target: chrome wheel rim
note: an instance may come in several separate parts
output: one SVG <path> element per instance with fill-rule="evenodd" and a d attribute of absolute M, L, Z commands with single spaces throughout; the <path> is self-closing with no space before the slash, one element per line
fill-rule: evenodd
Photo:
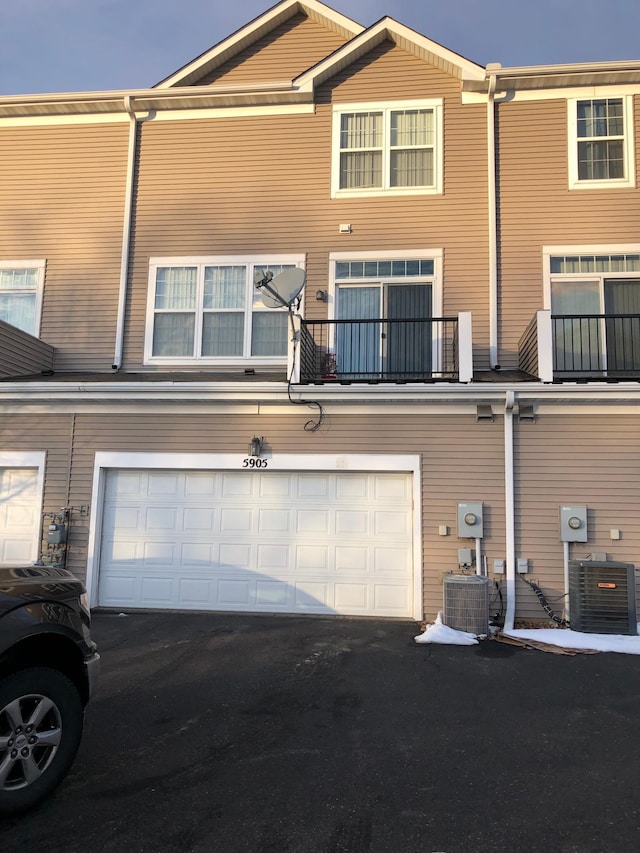
<path fill-rule="evenodd" d="M 12 791 L 27 787 L 35 783 L 50 766 L 58 750 L 62 735 L 62 718 L 57 705 L 47 696 L 36 693 L 30 693 L 13 700 L 0 709 L 0 791 Z"/>

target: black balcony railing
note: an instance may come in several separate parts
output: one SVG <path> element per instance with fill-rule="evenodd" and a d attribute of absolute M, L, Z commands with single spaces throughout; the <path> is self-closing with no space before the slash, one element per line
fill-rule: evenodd
<path fill-rule="evenodd" d="M 553 378 L 580 378 L 584 379 L 617 378 L 640 379 L 640 315 L 622 314 L 590 315 L 551 315 L 553 343 Z"/>
<path fill-rule="evenodd" d="M 326 320 L 302 320 L 300 339 L 300 382 L 304 384 L 330 381 L 351 382 L 416 382 L 457 381 L 459 374 L 458 351 L 458 318 L 433 318 L 429 319 Z"/>

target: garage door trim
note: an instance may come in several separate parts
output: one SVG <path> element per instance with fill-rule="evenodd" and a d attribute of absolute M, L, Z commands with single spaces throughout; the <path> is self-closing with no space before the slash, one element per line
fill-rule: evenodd
<path fill-rule="evenodd" d="M 419 621 L 422 617 L 422 545 L 420 455 L 414 454 L 267 454 L 263 456 L 267 463 L 266 471 L 290 471 L 315 472 L 322 471 L 345 472 L 401 472 L 412 474 L 413 512 L 412 516 L 413 578 L 412 592 L 413 600 L 413 618 Z M 121 452 L 97 452 L 95 456 L 92 495 L 92 509 L 88 548 L 86 584 L 92 606 L 97 606 L 100 551 L 106 480 L 108 469 L 135 469 L 230 470 L 242 472 L 245 454 L 149 453 Z"/>

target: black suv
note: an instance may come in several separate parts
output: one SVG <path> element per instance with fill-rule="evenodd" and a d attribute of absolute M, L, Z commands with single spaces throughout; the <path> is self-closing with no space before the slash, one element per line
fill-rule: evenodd
<path fill-rule="evenodd" d="M 81 739 L 85 706 L 94 688 L 99 668 L 99 656 L 89 634 L 90 616 L 83 584 L 66 570 L 47 566 L 29 565 L 12 567 L 0 566 L 0 815 L 25 810 L 44 797 L 58 785 L 72 764 Z"/>

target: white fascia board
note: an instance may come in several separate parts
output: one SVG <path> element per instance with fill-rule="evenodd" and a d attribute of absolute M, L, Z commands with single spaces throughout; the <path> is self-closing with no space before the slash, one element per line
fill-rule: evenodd
<path fill-rule="evenodd" d="M 168 77 L 156 84 L 155 89 L 164 89 L 182 85 L 204 75 L 209 69 L 217 66 L 230 59 L 300 11 L 304 11 L 314 20 L 327 23 L 333 29 L 349 38 L 361 32 L 364 28 L 349 18 L 314 0 L 285 0 L 232 34 Z"/>
<path fill-rule="evenodd" d="M 411 29 L 389 17 L 385 17 L 364 31 L 330 56 L 296 78 L 292 81 L 295 88 L 302 91 L 311 91 L 317 86 L 367 53 L 388 38 L 404 50 L 417 56 L 427 62 L 429 61 L 463 80 L 485 81 L 486 76 L 485 69 Z"/>
<path fill-rule="evenodd" d="M 503 77 L 512 78 L 539 78 L 543 81 L 546 77 L 563 74 L 582 74 L 586 75 L 595 73 L 620 72 L 640 73 L 640 60 L 620 60 L 616 61 L 606 61 L 526 66 L 501 66 L 492 70 L 499 82 Z"/>
<path fill-rule="evenodd" d="M 90 406 L 120 403 L 141 412 L 147 411 L 147 406 L 166 404 L 174 411 L 199 411 L 201 406 L 210 406 L 221 412 L 226 407 L 246 407 L 247 412 L 257 405 L 262 413 L 269 406 L 280 412 L 290 407 L 286 382 L 275 383 L 220 383 L 22 383 L 0 382 L 0 411 L 13 412 L 26 406 L 69 407 L 75 412 Z M 541 382 L 472 383 L 466 384 L 444 383 L 432 386 L 421 383 L 397 385 L 344 385 L 329 383 L 323 385 L 295 386 L 290 389 L 291 398 L 300 402 L 314 401 L 333 406 L 337 412 L 341 407 L 377 405 L 386 406 L 402 403 L 417 409 L 436 404 L 450 406 L 486 404 L 503 404 L 507 392 L 515 393 L 517 400 L 553 400 L 597 405 L 616 404 L 635 406 L 640 405 L 640 385 L 635 382 L 609 383 L 605 382 L 548 384 Z"/>

